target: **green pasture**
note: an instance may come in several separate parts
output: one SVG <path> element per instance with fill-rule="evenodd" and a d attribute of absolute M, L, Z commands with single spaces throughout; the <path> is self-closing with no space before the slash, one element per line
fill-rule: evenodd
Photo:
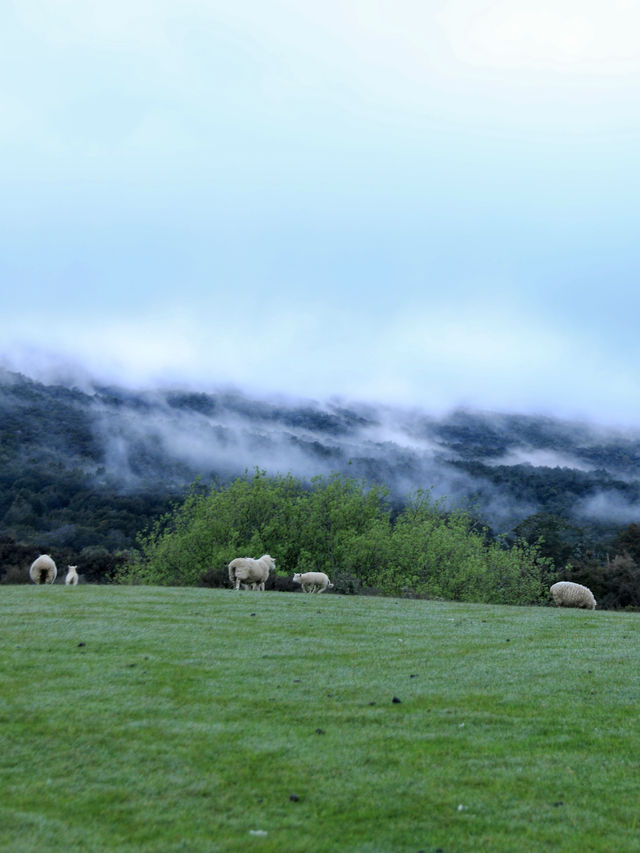
<path fill-rule="evenodd" d="M 395 853 L 483 851 L 640 851 L 640 614 L 516 607 L 371 597 L 134 586 L 4 586 L 1 592 L 0 723 L 2 727 L 0 814 L 0 848 L 4 851 L 249 851 L 281 853 Z"/>

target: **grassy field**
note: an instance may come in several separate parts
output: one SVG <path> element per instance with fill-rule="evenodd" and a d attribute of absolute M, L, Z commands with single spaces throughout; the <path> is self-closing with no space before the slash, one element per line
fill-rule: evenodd
<path fill-rule="evenodd" d="M 0 722 L 2 726 L 0 818 L 0 849 L 7 851 L 275 851 L 282 853 L 445 851 L 640 851 L 640 614 L 493 606 L 379 598 L 144 587 L 2 587 Z"/>

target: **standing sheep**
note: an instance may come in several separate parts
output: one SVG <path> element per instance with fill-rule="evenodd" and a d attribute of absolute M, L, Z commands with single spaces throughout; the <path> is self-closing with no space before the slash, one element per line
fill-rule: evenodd
<path fill-rule="evenodd" d="M 29 575 L 32 581 L 37 584 L 53 584 L 57 576 L 57 568 L 53 559 L 48 555 L 40 555 L 32 564 L 29 571 Z"/>
<path fill-rule="evenodd" d="M 334 586 L 327 575 L 322 572 L 307 572 L 305 573 L 295 573 L 293 576 L 293 582 L 301 584 L 303 592 L 320 593 Z"/>
<path fill-rule="evenodd" d="M 583 585 L 567 581 L 562 581 L 554 584 L 549 588 L 554 601 L 557 606 L 574 607 L 595 610 L 596 606 L 596 601 L 590 589 Z"/>
<path fill-rule="evenodd" d="M 237 558 L 231 561 L 228 567 L 229 578 L 237 591 L 240 587 L 240 584 L 247 585 L 251 585 L 251 589 L 264 591 L 266 581 L 268 578 L 270 570 L 275 570 L 275 561 L 267 553 L 258 559 L 248 558 L 250 557 Z"/>
<path fill-rule="evenodd" d="M 78 584 L 78 579 L 77 566 L 68 565 L 68 570 L 67 574 L 65 578 L 65 585 L 70 585 L 74 586 Z"/>

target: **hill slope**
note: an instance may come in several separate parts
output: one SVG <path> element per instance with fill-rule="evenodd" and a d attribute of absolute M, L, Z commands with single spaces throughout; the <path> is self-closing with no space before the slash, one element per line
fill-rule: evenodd
<path fill-rule="evenodd" d="M 291 473 L 306 478 L 335 471 L 387 485 L 398 499 L 421 487 L 456 502 L 465 502 L 497 531 L 506 532 L 536 513 L 550 513 L 590 529 L 596 538 L 611 534 L 618 527 L 640 518 L 640 436 L 542 417 L 457 411 L 439 418 L 423 412 L 332 402 L 251 399 L 236 392 L 200 393 L 181 390 L 133 391 L 122 388 L 46 385 L 7 371 L 0 372 L 0 534 L 49 546 L 82 548 L 97 545 L 113 550 L 132 546 L 136 532 L 169 505 L 193 479 L 225 481 L 257 467 L 275 473 Z"/>
<path fill-rule="evenodd" d="M 637 718 L 640 625 L 636 615 L 360 597 L 167 588 L 86 586 L 74 588 L 6 587 L 0 601 L 4 646 L 0 667 L 4 697 L 2 766 L 5 785 L 0 806 L 0 839 L 3 851 L 174 850 L 204 851 L 291 850 L 307 853 L 437 850 L 458 851 L 617 851 L 637 849 L 637 780 L 633 771 L 640 740 Z"/>

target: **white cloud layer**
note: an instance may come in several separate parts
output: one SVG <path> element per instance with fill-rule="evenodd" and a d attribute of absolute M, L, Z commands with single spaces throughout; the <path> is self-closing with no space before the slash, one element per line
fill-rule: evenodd
<path fill-rule="evenodd" d="M 550 0 L 451 0 L 444 4 L 441 15 L 456 56 L 461 62 L 504 70 L 547 70 L 571 72 L 617 74 L 640 70 L 640 46 L 635 35 L 640 25 L 640 7 L 632 0 Z"/>
<path fill-rule="evenodd" d="M 202 317 L 182 308 L 126 319 L 83 318 L 82 322 L 61 320 L 35 343 L 25 345 L 27 329 L 4 330 L 4 361 L 9 367 L 47 379 L 78 365 L 87 375 L 137 386 L 188 385 L 209 389 L 231 384 L 260 394 L 287 393 L 300 397 L 328 398 L 335 395 L 357 400 L 419 406 L 436 413 L 460 405 L 504 411 L 531 411 L 606 423 L 637 424 L 640 414 L 638 383 L 633 366 L 594 349 L 592 341 L 567 336 L 547 325 L 533 323 L 529 317 L 479 308 L 460 313 L 447 307 L 432 312 L 423 306 L 411 312 L 400 311 L 383 319 L 359 321 L 357 314 L 333 315 L 327 305 L 307 312 L 267 305 L 260 319 L 251 321 L 210 305 Z"/>

